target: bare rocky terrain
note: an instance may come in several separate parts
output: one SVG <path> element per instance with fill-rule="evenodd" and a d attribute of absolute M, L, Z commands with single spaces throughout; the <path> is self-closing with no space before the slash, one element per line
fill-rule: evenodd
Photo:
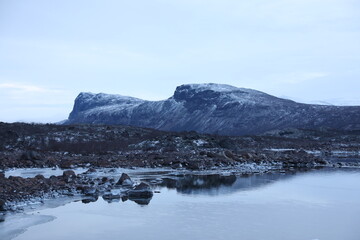
<path fill-rule="evenodd" d="M 59 167 L 65 169 L 72 169 L 78 167 L 83 167 L 95 171 L 99 168 L 131 168 L 136 167 L 182 169 L 197 171 L 228 168 L 243 170 L 248 173 L 270 171 L 283 171 L 321 167 L 358 167 L 360 156 L 360 132 L 325 129 L 317 130 L 291 129 L 268 132 L 264 134 L 255 136 L 223 136 L 204 134 L 193 132 L 166 132 L 150 129 L 116 125 L 60 125 L 48 124 L 0 123 L 0 169 L 4 171 L 11 168 L 30 168 Z M 6 178 L 4 174 L 0 172 L 0 210 L 4 210 L 7 202 L 15 201 L 45 194 L 90 194 L 99 191 L 104 193 L 116 185 L 118 179 L 91 179 L 84 175 L 77 175 L 70 171 L 66 171 L 63 175 L 46 178 L 41 175 L 32 178 L 10 177 Z M 133 185 L 127 190 L 135 190 L 137 186 Z M 147 185 L 141 187 L 147 191 Z M 108 194 L 108 198 L 114 197 Z"/>

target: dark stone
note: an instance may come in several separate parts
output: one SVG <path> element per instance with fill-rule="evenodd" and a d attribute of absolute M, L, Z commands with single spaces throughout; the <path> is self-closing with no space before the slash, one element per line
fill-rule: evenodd
<path fill-rule="evenodd" d="M 207 154 L 207 157 L 211 158 L 215 158 L 216 156 L 216 154 L 211 152 L 207 152 L 206 156 Z"/>
<path fill-rule="evenodd" d="M 191 161 L 187 162 L 187 168 L 190 170 L 200 170 L 201 166 L 201 163 L 197 161 Z"/>
<path fill-rule="evenodd" d="M 85 194 L 87 196 L 98 196 L 97 192 L 98 194 L 98 192 L 96 188 L 85 186 L 84 188 L 83 186 L 82 193 L 83 194 Z"/>
<path fill-rule="evenodd" d="M 72 170 L 67 170 L 63 172 L 63 178 L 66 183 L 72 182 L 76 177 L 76 175 L 74 171 Z"/>
<path fill-rule="evenodd" d="M 110 180 L 106 177 L 103 177 L 101 180 L 102 183 L 105 183 L 109 181 Z"/>
<path fill-rule="evenodd" d="M 66 161 L 62 161 L 59 165 L 60 168 L 63 169 L 68 169 L 72 167 L 72 162 L 67 160 Z"/>
<path fill-rule="evenodd" d="M 76 175 L 74 171 L 72 170 L 67 170 L 63 172 L 63 177 L 76 177 Z"/>
<path fill-rule="evenodd" d="M 87 198 L 80 200 L 83 202 L 81 203 L 88 204 L 92 202 L 96 202 L 98 200 L 98 196 L 94 195 L 96 196 L 88 197 Z"/>
<path fill-rule="evenodd" d="M 122 174 L 119 180 L 116 184 L 117 185 L 125 185 L 129 186 L 133 185 L 133 181 L 131 179 L 126 173 L 122 173 Z"/>
<path fill-rule="evenodd" d="M 0 199 L 0 211 L 5 211 L 5 201 L 2 199 Z"/>
<path fill-rule="evenodd" d="M 51 176 L 50 176 L 49 180 L 51 184 L 55 184 L 60 181 L 59 180 L 56 176 L 53 175 Z"/>
<path fill-rule="evenodd" d="M 93 173 L 97 172 L 96 171 L 96 169 L 94 168 L 89 168 L 86 172 L 86 174 Z"/>
<path fill-rule="evenodd" d="M 34 177 L 39 180 L 44 180 L 45 178 L 43 175 L 39 174 Z"/>
<path fill-rule="evenodd" d="M 142 191 L 143 190 L 150 190 L 150 186 L 147 184 L 143 182 L 141 182 L 141 183 L 135 186 L 134 190 Z"/>
<path fill-rule="evenodd" d="M 153 192 L 151 190 L 150 186 L 148 184 L 141 182 L 139 185 L 135 186 L 136 187 L 128 192 L 129 198 L 137 199 L 138 198 L 151 198 L 153 196 Z"/>
<path fill-rule="evenodd" d="M 34 151 L 30 150 L 31 151 L 27 151 L 22 154 L 21 157 L 22 160 L 40 160 L 41 158 L 40 154 Z"/>

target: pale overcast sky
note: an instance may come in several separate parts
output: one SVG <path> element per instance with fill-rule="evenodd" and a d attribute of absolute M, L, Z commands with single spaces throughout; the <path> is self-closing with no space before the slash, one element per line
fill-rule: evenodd
<path fill-rule="evenodd" d="M 118 0 L 0 0 L 0 121 L 17 121 L 56 122 L 67 118 L 77 94 L 83 91 L 113 93 L 128 95 L 150 100 L 158 100 L 170 97 L 176 86 L 187 83 L 215 82 L 260 90 L 279 97 L 285 97 L 307 103 L 324 101 L 331 104 L 360 105 L 360 0 L 145 0 L 124 1 Z"/>

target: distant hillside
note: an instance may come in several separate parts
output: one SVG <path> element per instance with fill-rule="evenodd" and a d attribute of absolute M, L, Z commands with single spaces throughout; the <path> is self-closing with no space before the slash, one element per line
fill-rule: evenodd
<path fill-rule="evenodd" d="M 119 124 L 151 128 L 169 131 L 196 131 L 202 133 L 213 133 L 223 135 L 237 135 L 258 134 L 273 130 L 292 128 L 317 129 L 322 127 L 346 130 L 360 129 L 360 106 L 337 106 L 302 104 L 289 100 L 278 98 L 259 91 L 225 85 L 208 83 L 210 84 L 191 84 L 178 86 L 173 96 L 163 101 L 148 101 L 119 95 L 84 93 L 80 93 L 76 99 L 73 109 L 66 124 L 82 123 L 99 124 Z"/>

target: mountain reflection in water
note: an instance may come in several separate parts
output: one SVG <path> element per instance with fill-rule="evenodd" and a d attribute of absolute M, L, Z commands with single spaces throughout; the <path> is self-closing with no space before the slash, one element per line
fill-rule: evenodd
<path fill-rule="evenodd" d="M 223 194 L 227 194 L 264 187 L 277 181 L 290 178 L 296 174 L 287 172 L 286 174 L 279 173 L 275 173 L 239 175 L 232 174 L 228 175 L 216 174 L 203 175 L 197 174 L 169 175 L 161 177 L 157 176 L 148 176 L 140 180 L 150 184 L 155 193 L 159 193 L 161 189 L 165 188 L 170 189 L 175 189 L 178 193 L 188 195 L 200 195 L 215 196 Z M 124 202 L 129 200 L 141 205 L 148 205 L 152 198 L 132 198 L 127 196 L 117 195 L 109 195 L 105 194 L 101 196 L 106 202 L 111 203 Z M 86 196 L 81 201 L 82 203 L 87 204 L 98 201 L 99 196 Z"/>
<path fill-rule="evenodd" d="M 286 175 L 279 173 L 269 173 L 267 174 L 241 175 L 238 176 L 234 175 L 222 175 L 218 174 L 206 175 L 185 175 L 181 177 L 173 178 L 163 178 L 161 183 L 157 185 L 163 187 L 170 189 L 176 189 L 176 191 L 183 194 L 198 195 L 196 194 L 212 196 L 210 195 L 230 194 L 230 193 L 262 187 L 272 183 L 278 180 L 282 180 L 293 176 L 288 173 Z"/>

